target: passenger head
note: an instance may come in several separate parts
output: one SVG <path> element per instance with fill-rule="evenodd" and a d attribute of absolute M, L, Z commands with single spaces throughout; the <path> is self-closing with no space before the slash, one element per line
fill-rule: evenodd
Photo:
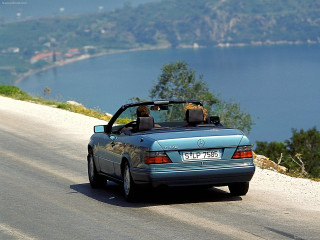
<path fill-rule="evenodd" d="M 150 112 L 147 106 L 139 106 L 136 111 L 137 117 L 148 117 L 150 116 Z"/>

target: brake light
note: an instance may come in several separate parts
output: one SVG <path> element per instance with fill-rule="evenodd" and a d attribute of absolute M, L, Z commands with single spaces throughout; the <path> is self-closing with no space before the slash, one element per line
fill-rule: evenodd
<path fill-rule="evenodd" d="M 167 156 L 165 152 L 147 152 L 146 156 L 145 157 L 145 163 L 148 164 L 159 164 L 168 163 L 172 163 L 172 162 L 168 156 Z"/>
<path fill-rule="evenodd" d="M 233 156 L 232 159 L 251 158 L 253 157 L 252 151 L 252 148 L 249 144 L 248 146 L 239 146 Z"/>

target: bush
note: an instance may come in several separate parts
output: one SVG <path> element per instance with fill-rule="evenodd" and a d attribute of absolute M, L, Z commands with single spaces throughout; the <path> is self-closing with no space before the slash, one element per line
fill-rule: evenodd
<path fill-rule="evenodd" d="M 26 93 L 22 91 L 18 88 L 14 86 L 8 85 L 0 85 L 0 95 L 9 96 L 7 97 L 12 97 L 20 99 L 28 98 L 29 95 Z"/>
<path fill-rule="evenodd" d="M 257 142 L 256 153 L 266 156 L 272 160 L 277 163 L 281 158 L 281 164 L 287 168 L 290 173 L 297 173 L 300 175 L 308 175 L 313 178 L 320 178 L 320 132 L 314 127 L 306 131 L 305 132 L 302 128 L 299 132 L 295 129 L 292 130 L 292 137 L 284 142 L 269 142 L 271 143 L 263 142 Z"/>
<path fill-rule="evenodd" d="M 278 162 L 281 156 L 281 152 L 283 155 L 287 155 L 288 153 L 285 143 L 281 142 L 276 142 L 271 142 L 270 143 L 264 142 L 258 142 L 256 143 L 257 147 L 256 147 L 255 151 L 260 154 L 266 156 L 271 159 L 275 162 Z"/>
<path fill-rule="evenodd" d="M 285 141 L 289 150 L 289 154 L 292 156 L 297 156 L 295 155 L 300 154 L 303 162 L 304 162 L 304 166 L 307 173 L 314 177 L 320 177 L 320 132 L 314 127 L 306 131 L 305 132 L 302 128 L 299 132 L 295 129 L 292 130 L 292 137 L 288 140 Z"/>

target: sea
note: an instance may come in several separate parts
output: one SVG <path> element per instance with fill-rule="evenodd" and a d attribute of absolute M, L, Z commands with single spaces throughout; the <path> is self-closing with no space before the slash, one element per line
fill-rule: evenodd
<path fill-rule="evenodd" d="M 320 130 L 320 45 L 271 45 L 269 46 L 258 46 L 215 48 L 185 49 L 170 49 L 129 52 L 105 55 L 76 62 L 37 73 L 26 78 L 16 85 L 23 90 L 34 95 L 43 97 L 45 87 L 49 87 L 51 92 L 44 97 L 62 101 L 73 100 L 81 103 L 85 106 L 113 114 L 120 106 L 129 102 L 132 97 L 149 98 L 149 91 L 157 82 L 163 65 L 178 61 L 184 61 L 196 72 L 198 80 L 201 74 L 204 80 L 211 91 L 225 100 L 239 103 L 243 111 L 251 114 L 255 121 L 249 136 L 252 143 L 259 141 L 283 141 L 289 139 L 292 135 L 292 129 L 302 129 L 307 130 L 315 126 Z"/>

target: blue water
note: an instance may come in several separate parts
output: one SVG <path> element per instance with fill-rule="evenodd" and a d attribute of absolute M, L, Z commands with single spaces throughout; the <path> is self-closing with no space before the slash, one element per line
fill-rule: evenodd
<path fill-rule="evenodd" d="M 254 125 L 250 135 L 251 142 L 260 141 L 282 141 L 291 137 L 291 129 L 294 128 L 306 130 L 315 126 L 320 130 L 320 115 L 319 110 L 320 96 L 319 92 L 320 86 L 320 46 L 314 45 L 306 46 L 266 46 L 260 47 L 193 49 L 172 49 L 123 53 L 104 56 L 70 64 L 33 75 L 18 84 L 21 89 L 35 95 L 41 96 L 45 87 L 48 86 L 51 90 L 50 97 L 60 100 L 73 100 L 83 103 L 86 107 L 96 108 L 107 112 L 114 113 L 120 105 L 127 103 L 131 97 L 138 96 L 148 98 L 149 90 L 156 82 L 163 65 L 180 60 L 186 61 L 198 74 L 202 74 L 210 89 L 216 94 L 220 93 L 223 99 L 232 99 L 240 104 L 243 109 L 256 117 L 256 125 Z"/>

